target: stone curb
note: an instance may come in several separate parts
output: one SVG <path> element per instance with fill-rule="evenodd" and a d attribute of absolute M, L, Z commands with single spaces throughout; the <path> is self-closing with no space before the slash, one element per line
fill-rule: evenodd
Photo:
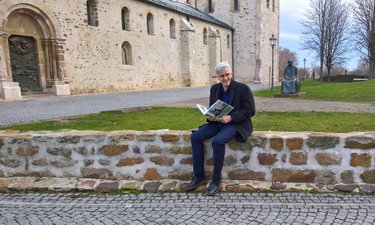
<path fill-rule="evenodd" d="M 0 192 L 19 191 L 53 191 L 58 192 L 83 191 L 91 191 L 100 193 L 104 193 L 119 190 L 139 191 L 150 192 L 178 192 L 189 182 L 178 180 L 161 180 L 147 181 L 125 180 L 109 180 L 85 178 L 55 178 L 45 177 L 41 178 L 29 177 L 13 177 L 11 178 L 0 178 Z M 283 183 L 267 182 L 248 180 L 222 180 L 222 191 L 227 192 L 252 192 L 263 191 L 286 192 L 304 191 L 315 192 L 342 192 L 366 194 L 375 194 L 375 184 L 367 184 L 363 183 L 359 184 L 329 184 L 297 183 Z M 205 192 L 206 186 L 203 185 L 196 189 L 199 192 Z"/>

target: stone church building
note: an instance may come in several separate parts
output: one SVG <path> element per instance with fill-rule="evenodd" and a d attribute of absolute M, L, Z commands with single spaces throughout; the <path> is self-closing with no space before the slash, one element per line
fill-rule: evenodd
<path fill-rule="evenodd" d="M 269 82 L 272 64 L 272 50 L 269 38 L 274 34 L 277 38 L 279 34 L 279 0 L 102 0 L 78 0 L 72 1 L 50 0 L 0 0 L 0 98 L 7 100 L 17 100 L 30 93 L 51 93 L 57 95 L 81 94 L 99 92 L 115 92 L 131 90 L 142 90 L 154 88 L 200 86 L 216 82 L 214 67 L 218 61 L 227 61 L 232 65 L 235 79 L 244 82 L 256 82 L 265 83 Z M 277 71 L 277 53 L 278 45 L 275 46 L 274 71 Z"/>

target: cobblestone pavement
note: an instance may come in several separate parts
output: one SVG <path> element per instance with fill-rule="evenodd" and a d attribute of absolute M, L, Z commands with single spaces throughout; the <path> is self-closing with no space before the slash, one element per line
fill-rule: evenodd
<path fill-rule="evenodd" d="M 114 195 L 101 195 L 82 193 L 62 193 L 58 194 L 38 193 L 0 194 L 0 224 L 40 225 L 81 224 L 104 224 L 108 225 L 117 224 L 145 224 L 149 225 L 156 224 L 262 224 L 334 224 L 346 224 L 350 225 L 355 224 L 371 225 L 375 223 L 375 196 L 361 195 L 344 195 L 336 193 L 323 193 L 319 194 L 307 193 L 221 193 L 213 197 L 208 197 L 198 193 L 167 193 L 161 194 L 153 193 Z"/>

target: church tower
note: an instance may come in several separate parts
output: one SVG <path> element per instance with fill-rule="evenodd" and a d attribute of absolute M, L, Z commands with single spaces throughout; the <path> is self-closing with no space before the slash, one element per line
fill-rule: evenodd
<path fill-rule="evenodd" d="M 191 0 L 191 5 L 230 25 L 234 28 L 233 37 L 233 63 L 234 75 L 236 79 L 245 82 L 250 82 L 267 83 L 270 81 L 272 66 L 272 48 L 269 40 L 273 34 L 278 40 L 279 32 L 279 0 Z M 278 71 L 278 43 L 274 48 L 274 59 L 273 66 L 274 71 Z"/>

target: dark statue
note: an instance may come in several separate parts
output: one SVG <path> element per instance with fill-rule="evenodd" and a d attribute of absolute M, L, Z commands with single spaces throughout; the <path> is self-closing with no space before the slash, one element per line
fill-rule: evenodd
<path fill-rule="evenodd" d="M 289 60 L 288 62 L 288 66 L 285 68 L 283 76 L 284 78 L 282 82 L 281 91 L 282 94 L 290 94 L 299 93 L 300 91 L 300 82 L 298 79 L 298 71 L 297 67 L 293 65 L 293 62 Z"/>

